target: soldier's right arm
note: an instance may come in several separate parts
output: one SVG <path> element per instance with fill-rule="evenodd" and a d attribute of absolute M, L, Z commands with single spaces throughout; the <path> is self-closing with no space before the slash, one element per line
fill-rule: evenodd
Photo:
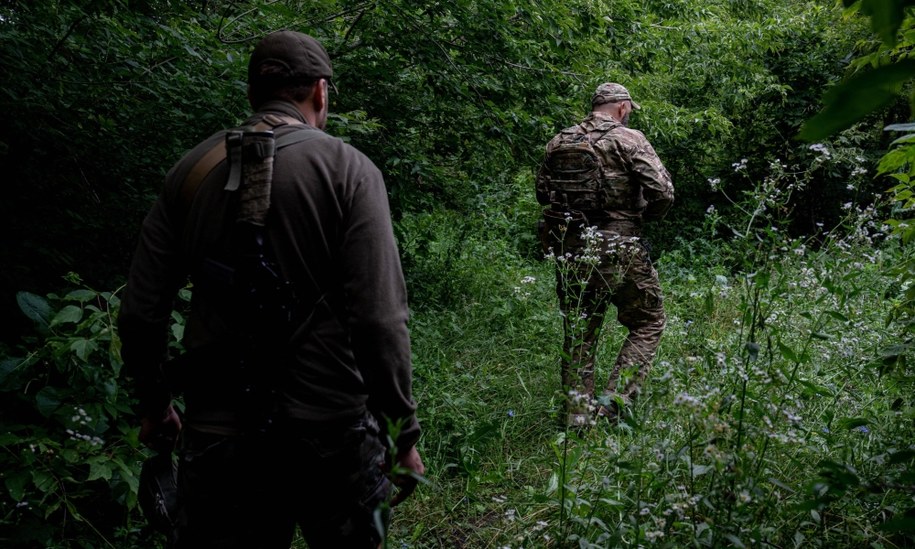
<path fill-rule="evenodd" d="M 119 333 L 122 344 L 122 355 L 127 373 L 135 378 L 137 395 L 139 402 L 138 414 L 143 417 L 157 417 L 165 413 L 171 397 L 160 368 L 166 357 L 168 338 L 168 328 L 175 296 L 186 280 L 181 267 L 176 241 L 163 196 L 160 196 L 144 221 L 119 311 Z"/>

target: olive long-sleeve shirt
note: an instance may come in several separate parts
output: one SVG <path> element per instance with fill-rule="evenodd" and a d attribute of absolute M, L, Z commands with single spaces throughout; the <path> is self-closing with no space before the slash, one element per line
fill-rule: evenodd
<path fill-rule="evenodd" d="M 276 151 L 270 206 L 264 236 L 285 280 L 291 281 L 300 295 L 306 296 L 302 319 L 289 341 L 294 359 L 284 369 L 279 384 L 281 409 L 288 417 L 315 422 L 333 421 L 357 416 L 369 408 L 384 428 L 385 419 L 405 421 L 396 445 L 405 449 L 416 443 L 420 430 L 412 397 L 412 372 L 406 291 L 382 174 L 365 155 L 338 139 L 321 132 L 315 138 Z M 158 370 L 166 354 L 167 330 L 175 297 L 190 275 L 192 284 L 203 259 L 230 255 L 230 193 L 224 190 L 229 169 L 223 160 L 202 181 L 191 202 L 181 196 L 186 175 L 204 154 L 225 139 L 221 131 L 188 152 L 168 173 L 164 189 L 144 221 L 121 307 L 119 320 L 124 362 L 136 374 L 141 402 L 148 410 L 162 409 L 169 397 Z M 183 341 L 186 350 L 201 349 L 227 340 L 226 307 L 232 306 L 209 297 L 206 292 L 194 292 Z M 212 410 L 221 399 L 186 396 L 188 421 L 200 428 L 225 428 L 226 410 Z M 245 123 L 254 124 L 270 113 L 306 122 L 293 104 L 274 100 Z M 295 129 L 289 125 L 275 128 L 277 138 Z"/>

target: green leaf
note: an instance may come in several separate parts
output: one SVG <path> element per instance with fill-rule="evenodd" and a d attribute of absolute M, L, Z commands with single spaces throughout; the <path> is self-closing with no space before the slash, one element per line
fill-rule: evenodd
<path fill-rule="evenodd" d="M 49 325 L 51 314 L 51 308 L 47 300 L 40 296 L 27 292 L 21 291 L 16 294 L 17 302 L 22 312 L 30 319 L 46 329 Z"/>
<path fill-rule="evenodd" d="M 84 303 L 95 299 L 98 294 L 94 291 L 86 289 L 78 289 L 71 292 L 67 294 L 65 298 L 72 301 L 79 301 L 80 303 Z"/>
<path fill-rule="evenodd" d="M 712 470 L 712 467 L 707 465 L 694 464 L 692 467 L 692 476 L 695 477 L 703 475 Z"/>
<path fill-rule="evenodd" d="M 100 456 L 89 461 L 90 469 L 87 481 L 102 479 L 107 481 L 111 480 L 113 471 L 110 460 L 103 456 Z"/>
<path fill-rule="evenodd" d="M 891 47 L 895 45 L 897 33 L 901 25 L 905 15 L 904 10 L 906 6 L 912 4 L 913 0 L 862 0 L 860 10 L 862 14 L 867 15 L 871 17 L 871 26 L 875 33 L 880 37 L 884 44 Z"/>
<path fill-rule="evenodd" d="M 4 383 L 8 376 L 20 366 L 25 360 L 21 358 L 10 357 L 0 360 L 0 388 L 4 388 Z"/>
<path fill-rule="evenodd" d="M 777 345 L 782 356 L 784 358 L 790 362 L 795 363 L 799 362 L 797 355 L 794 350 L 786 345 L 779 341 Z"/>
<path fill-rule="evenodd" d="M 857 74 L 846 81 L 835 86 L 824 95 L 825 107 L 803 125 L 798 136 L 800 140 L 812 142 L 824 139 L 837 132 L 849 127 L 869 114 L 887 105 L 898 95 L 901 85 L 915 76 L 915 59 L 906 59 L 895 63 Z"/>
<path fill-rule="evenodd" d="M 139 476 L 135 474 L 134 470 L 127 466 L 121 458 L 115 457 L 112 461 L 120 471 L 122 480 L 127 483 L 133 493 L 137 492 L 139 488 Z M 425 484 L 429 484 L 428 480 L 422 477 L 414 475 L 414 478 Z"/>
<path fill-rule="evenodd" d="M 915 122 L 909 122 L 911 123 L 906 123 L 892 124 L 885 127 L 883 131 L 903 131 L 910 132 L 915 131 Z"/>
<path fill-rule="evenodd" d="M 6 473 L 5 484 L 11 498 L 15 501 L 22 501 L 25 496 L 26 487 L 31 479 L 31 475 L 25 471 Z"/>
<path fill-rule="evenodd" d="M 767 480 L 771 483 L 793 494 L 796 490 L 783 482 L 773 477 L 769 477 Z"/>
<path fill-rule="evenodd" d="M 848 317 L 837 311 L 832 310 L 828 310 L 824 313 L 831 317 L 842 322 L 847 322 L 849 321 Z"/>
<path fill-rule="evenodd" d="M 63 390 L 53 387 L 45 387 L 38 392 L 35 397 L 37 410 L 45 417 L 49 417 L 60 407 L 64 394 Z"/>
<path fill-rule="evenodd" d="M 847 418 L 843 419 L 838 422 L 838 427 L 846 429 L 852 429 L 868 425 L 869 421 L 867 419 L 860 417 L 855 418 Z"/>
<path fill-rule="evenodd" d="M 77 323 L 82 319 L 83 313 L 82 308 L 74 305 L 68 305 L 62 309 L 55 315 L 50 324 L 51 327 L 67 323 Z"/>
<path fill-rule="evenodd" d="M 828 388 L 816 384 L 806 380 L 798 380 L 801 385 L 808 389 L 810 393 L 819 395 L 824 396 L 833 396 L 833 394 Z"/>
<path fill-rule="evenodd" d="M 51 493 L 56 485 L 56 479 L 50 472 L 44 469 L 33 469 L 31 472 L 34 485 L 40 491 L 45 494 Z"/>
<path fill-rule="evenodd" d="M 84 362 L 86 362 L 90 356 L 98 347 L 98 345 L 95 340 L 82 338 L 76 340 L 71 343 L 70 348 L 76 354 L 78 358 Z"/>

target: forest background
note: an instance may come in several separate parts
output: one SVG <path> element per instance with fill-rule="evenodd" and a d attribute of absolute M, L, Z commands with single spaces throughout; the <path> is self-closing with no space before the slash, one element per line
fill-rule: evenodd
<path fill-rule="evenodd" d="M 365 152 L 384 171 L 410 294 L 415 377 L 429 481 L 396 514 L 388 545 L 404 547 L 826 546 L 912 547 L 915 532 L 912 358 L 911 150 L 908 95 L 915 35 L 908 0 L 820 1 L 772 0 L 498 0 L 250 1 L 4 0 L 0 2 L 0 172 L 3 176 L 0 210 L 0 465 L 0 542 L 13 547 L 147 547 L 160 542 L 137 510 L 138 472 L 147 451 L 138 444 L 114 329 L 118 299 L 139 228 L 169 166 L 199 139 L 245 118 L 245 61 L 256 38 L 285 27 L 311 33 L 325 44 L 334 62 L 336 89 L 327 130 Z M 630 124 L 645 133 L 673 175 L 678 199 L 669 217 L 647 233 L 664 287 L 669 324 L 658 363 L 633 415 L 619 426 L 598 425 L 584 434 L 567 432 L 558 417 L 561 328 L 553 291 L 553 269 L 537 243 L 533 176 L 548 138 L 587 114 L 591 92 L 604 81 L 623 82 L 642 106 Z M 609 363 L 624 334 L 610 324 L 602 336 L 601 363 Z M 172 329 L 178 353 L 184 310 L 179 306 Z"/>

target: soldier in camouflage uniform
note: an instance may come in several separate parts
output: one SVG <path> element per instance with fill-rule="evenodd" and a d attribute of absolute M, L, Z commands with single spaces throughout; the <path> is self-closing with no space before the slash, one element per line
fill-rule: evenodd
<path fill-rule="evenodd" d="M 616 419 L 621 410 L 635 397 L 654 359 L 666 323 L 658 277 L 641 237 L 643 222 L 663 219 L 673 202 L 674 191 L 670 175 L 643 134 L 627 127 L 630 111 L 640 108 L 623 85 L 605 82 L 597 88 L 592 98 L 592 112 L 582 123 L 560 131 L 546 146 L 546 159 L 537 175 L 536 192 L 538 201 L 546 207 L 540 234 L 545 253 L 557 261 L 557 292 L 564 325 L 564 341 L 562 363 L 562 384 L 570 396 L 567 408 L 569 425 L 586 425 L 592 420 L 588 411 L 597 405 L 597 415 Z M 595 401 L 594 368 L 599 333 L 610 303 L 616 307 L 618 321 L 629 330 L 602 395 Z M 567 150 L 569 144 L 596 152 L 595 176 L 592 183 L 581 180 L 587 169 L 586 161 L 559 159 L 559 149 Z"/>

